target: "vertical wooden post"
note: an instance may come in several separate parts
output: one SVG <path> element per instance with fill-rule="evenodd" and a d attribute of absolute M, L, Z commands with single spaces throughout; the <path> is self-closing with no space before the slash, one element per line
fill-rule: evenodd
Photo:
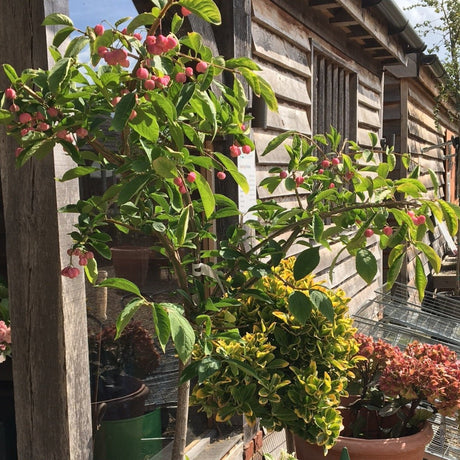
<path fill-rule="evenodd" d="M 0 168 L 3 193 L 6 234 L 8 274 L 12 327 L 14 388 L 19 460 L 87 460 L 91 458 L 91 424 L 88 358 L 83 276 L 73 280 L 61 278 L 60 270 L 67 261 L 66 250 L 70 243 L 68 234 L 72 227 L 72 215 L 58 215 L 57 208 L 70 201 L 78 200 L 78 183 L 57 184 L 53 178 L 60 176 L 68 167 L 69 158 L 60 150 L 40 161 L 33 160 L 18 171 L 14 165 L 15 140 L 6 137 L 4 130 L 0 128 Z M 49 64 L 47 49 L 51 32 L 40 25 L 46 15 L 52 12 L 67 13 L 67 0 L 31 0 L 24 2 L 3 0 L 0 21 L 0 39 L 3 45 L 0 51 L 0 63 L 10 63 L 20 72 L 23 68 L 34 67 L 46 68 Z M 0 84 L 3 89 L 8 83 L 2 74 Z"/>

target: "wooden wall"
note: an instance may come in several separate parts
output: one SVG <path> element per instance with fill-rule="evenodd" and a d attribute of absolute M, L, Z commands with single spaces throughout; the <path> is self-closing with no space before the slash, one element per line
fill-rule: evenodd
<path fill-rule="evenodd" d="M 266 112 L 266 120 L 260 120 L 258 110 L 253 125 L 253 131 L 257 155 L 257 184 L 266 176 L 272 166 L 287 166 L 288 157 L 283 145 L 262 158 L 261 153 L 269 141 L 276 135 L 286 130 L 297 130 L 305 134 L 310 135 L 328 130 L 331 124 L 345 134 L 344 137 L 357 141 L 364 146 L 370 146 L 369 131 L 381 135 L 383 103 L 382 86 L 382 73 L 377 74 L 364 67 L 313 32 L 305 23 L 301 22 L 269 0 L 252 0 L 252 56 L 263 70 L 262 76 L 273 86 L 279 102 L 279 113 Z M 344 256 L 334 271 L 334 278 L 327 283 L 333 287 L 341 286 L 352 299 L 352 309 L 356 309 L 372 296 L 374 291 L 381 283 L 381 269 L 375 284 L 368 286 L 356 273 L 353 260 Z M 263 188 L 258 188 L 258 197 L 262 199 L 274 198 L 288 208 L 296 203 L 295 197 L 280 185 L 272 196 Z M 335 253 L 325 250 L 322 259 L 322 264 L 317 273 L 322 278 L 328 278 L 329 267 Z M 370 247 L 374 252 L 381 266 L 381 256 L 376 240 Z"/>
<path fill-rule="evenodd" d="M 422 66 L 417 77 L 407 78 L 397 78 L 389 74 L 385 78 L 384 124 L 384 134 L 390 145 L 395 140 L 395 151 L 399 153 L 410 153 L 414 161 L 412 170 L 416 165 L 420 165 L 420 179 L 426 187 L 428 196 L 438 196 L 444 199 L 450 199 L 446 195 L 446 165 L 452 171 L 452 163 L 448 163 L 444 157 L 447 150 L 443 147 L 424 152 L 423 148 L 443 143 L 446 139 L 447 134 L 452 135 L 453 125 L 449 118 L 446 107 L 442 107 L 436 120 L 434 115 L 436 104 L 436 82 L 428 68 Z M 411 286 L 414 284 L 415 256 L 414 251 L 408 251 L 407 263 L 400 281 Z M 424 241 L 434 248 L 436 252 L 442 256 L 446 253 L 446 243 L 440 232 L 436 232 L 434 236 Z M 435 191 L 428 172 L 430 168 L 435 174 L 439 184 L 439 191 Z M 426 258 L 421 256 L 424 263 L 425 273 L 429 275 L 430 271 Z M 451 188 L 455 189 L 455 175 L 450 172 Z"/>

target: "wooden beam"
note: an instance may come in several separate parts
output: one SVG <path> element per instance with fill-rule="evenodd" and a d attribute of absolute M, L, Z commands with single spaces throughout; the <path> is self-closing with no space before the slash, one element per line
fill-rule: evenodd
<path fill-rule="evenodd" d="M 361 7 L 361 2 L 358 0 L 337 0 L 337 3 L 344 9 L 364 28 L 393 56 L 399 60 L 402 64 L 406 64 L 407 58 L 402 46 L 395 37 L 390 35 L 389 26 L 382 22 L 367 9 Z"/>
<path fill-rule="evenodd" d="M 67 168 L 68 156 L 58 151 L 40 161 L 32 160 L 19 171 L 14 164 L 15 141 L 0 130 L 0 169 L 4 206 L 13 348 L 14 352 L 13 367 L 18 453 L 19 460 L 87 460 L 91 458 L 91 421 L 87 340 L 83 277 L 63 280 L 60 274 L 61 266 L 68 259 L 65 252 L 70 243 L 68 234 L 72 227 L 71 214 L 58 216 L 57 208 L 66 202 L 78 199 L 78 183 L 56 186 L 55 176 Z M 0 41 L 10 45 L 0 48 L 0 63 L 8 62 L 19 71 L 26 67 L 45 68 L 49 65 L 47 51 L 48 39 L 52 34 L 40 25 L 46 15 L 54 11 L 67 12 L 67 0 L 21 2 L 4 0 L 1 7 L 9 13 L 0 15 Z M 3 74 L 0 78 L 0 87 L 4 88 L 8 84 Z"/>
<path fill-rule="evenodd" d="M 347 26 L 358 25 L 358 21 L 353 17 L 345 10 L 338 7 L 336 12 L 334 9 L 333 15 L 334 16 L 328 20 L 332 24 L 337 24 L 341 26 Z"/>

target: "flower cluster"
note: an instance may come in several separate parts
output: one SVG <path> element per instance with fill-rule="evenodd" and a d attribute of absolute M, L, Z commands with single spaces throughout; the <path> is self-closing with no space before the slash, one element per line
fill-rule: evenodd
<path fill-rule="evenodd" d="M 0 363 L 6 360 L 6 356 L 11 355 L 11 328 L 2 320 L 0 320 Z"/>
<path fill-rule="evenodd" d="M 426 344 L 415 341 L 410 343 L 402 350 L 380 339 L 376 340 L 362 334 L 357 334 L 356 338 L 360 347 L 359 354 L 362 358 L 355 369 L 355 379 L 353 383 L 358 389 L 359 399 L 352 404 L 355 426 L 361 425 L 364 411 L 373 411 L 378 421 L 378 427 L 381 435 L 387 437 L 406 435 L 419 430 L 425 421 L 436 413 L 448 416 L 457 416 L 460 412 L 460 363 L 455 352 L 440 344 Z M 358 432 L 353 433 L 358 436 L 370 437 L 365 426 Z"/>

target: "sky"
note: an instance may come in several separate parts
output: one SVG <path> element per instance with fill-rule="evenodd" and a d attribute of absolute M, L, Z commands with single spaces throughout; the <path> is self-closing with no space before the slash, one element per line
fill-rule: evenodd
<path fill-rule="evenodd" d="M 78 28 L 84 29 L 88 25 L 93 26 L 105 20 L 112 24 L 118 19 L 127 16 L 134 17 L 137 13 L 131 0 L 69 0 L 69 6 L 70 16 Z M 409 10 L 405 10 L 406 7 L 415 3 L 415 0 L 397 0 L 395 2 L 403 12 L 411 24 L 415 29 L 415 25 L 427 19 L 437 20 L 435 13 L 430 8 L 417 8 Z M 432 37 L 421 37 L 426 42 L 429 48 L 435 39 Z"/>

